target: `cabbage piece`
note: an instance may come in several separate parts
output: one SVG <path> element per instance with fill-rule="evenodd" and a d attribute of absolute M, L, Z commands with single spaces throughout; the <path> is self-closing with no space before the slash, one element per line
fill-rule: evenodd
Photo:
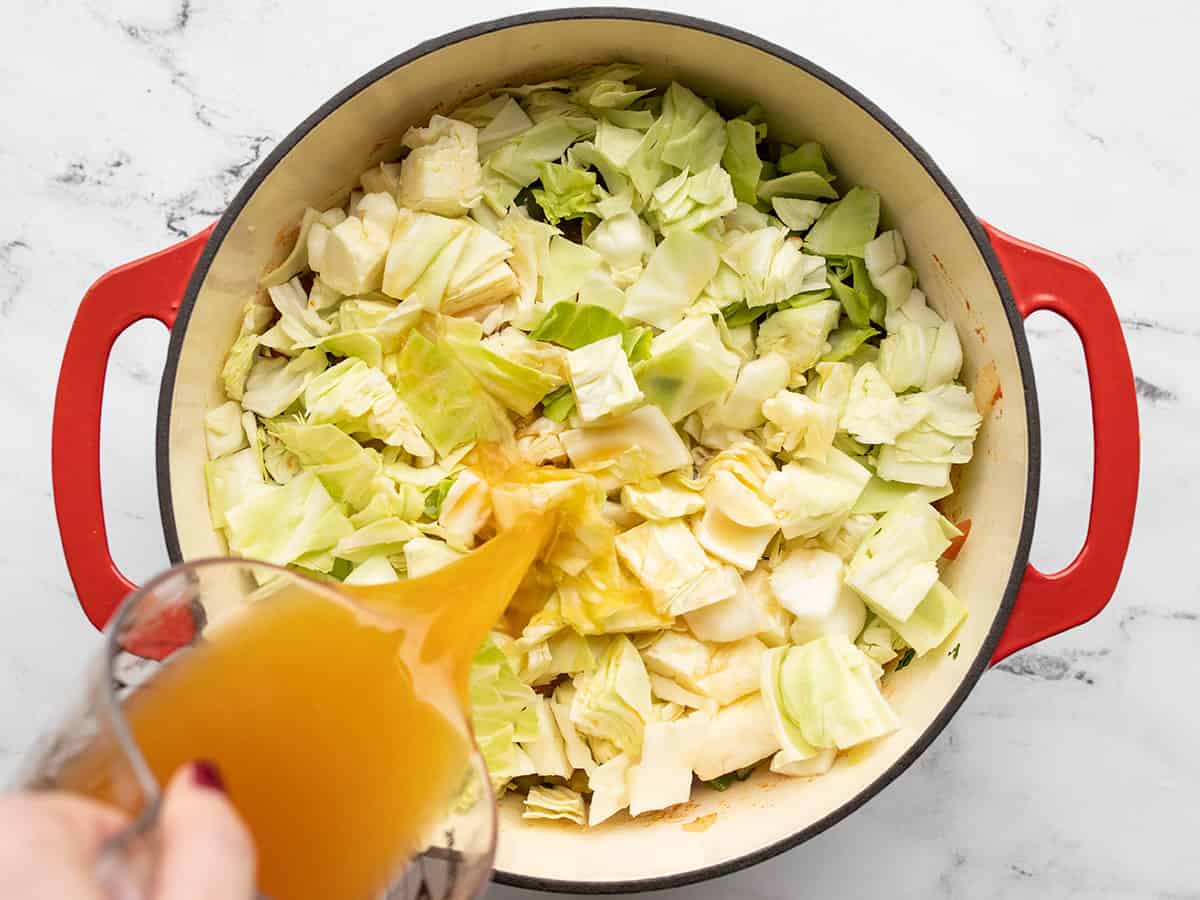
<path fill-rule="evenodd" d="M 496 98 L 499 104 L 494 115 L 487 122 L 471 121 L 479 130 L 476 138 L 480 159 L 489 156 L 502 145 L 516 138 L 533 126 L 533 121 L 513 98 L 509 97 Z"/>
<path fill-rule="evenodd" d="M 719 646 L 712 655 L 708 671 L 698 679 L 697 689 L 723 706 L 758 690 L 762 657 L 768 648 L 757 637 L 749 637 L 736 642 Z"/>
<path fill-rule="evenodd" d="M 630 367 L 619 336 L 613 335 L 567 353 L 567 366 L 578 413 L 583 422 L 588 423 L 606 416 L 622 414 L 642 403 L 644 396 Z"/>
<path fill-rule="evenodd" d="M 826 339 L 837 323 L 841 311 L 838 303 L 831 301 L 821 301 L 805 307 L 781 310 L 768 318 L 760 326 L 756 343 L 757 352 L 760 357 L 773 352 L 778 354 L 789 362 L 793 383 L 819 360 L 824 351 Z"/>
<path fill-rule="evenodd" d="M 737 588 L 736 575 L 723 574 L 709 558 L 686 525 L 682 521 L 674 520 L 667 522 L 646 522 L 617 536 L 615 540 L 617 553 L 629 569 L 654 597 L 655 608 L 660 612 L 679 615 L 732 596 Z"/>
<path fill-rule="evenodd" d="M 474 545 L 476 535 L 492 516 L 491 492 L 488 483 L 467 468 L 457 476 L 445 495 L 438 514 L 438 520 L 450 542 L 468 549 Z"/>
<path fill-rule="evenodd" d="M 325 250 L 328 244 L 331 230 L 346 220 L 347 214 L 345 210 L 340 207 L 334 207 L 321 213 L 317 220 L 311 224 L 306 243 L 306 249 L 308 260 L 308 267 L 317 273 L 322 268 Z M 356 199 L 361 201 L 363 194 Z"/>
<path fill-rule="evenodd" d="M 651 672 L 649 676 L 653 696 L 662 700 L 680 707 L 702 710 L 711 714 L 716 712 L 718 708 L 716 701 L 682 687 L 670 678 Z"/>
<path fill-rule="evenodd" d="M 757 189 L 763 166 L 757 152 L 757 143 L 758 139 L 755 126 L 746 120 L 734 119 L 725 123 L 727 142 L 722 158 L 722 164 L 729 174 L 736 197 L 742 203 L 753 204 L 757 201 Z"/>
<path fill-rule="evenodd" d="M 765 500 L 759 490 L 746 484 L 729 471 L 719 470 L 712 474 L 704 490 L 705 510 L 703 518 L 695 527 L 695 534 L 700 544 L 712 555 L 745 571 L 754 569 L 770 541 L 779 530 L 772 508 Z"/>
<path fill-rule="evenodd" d="M 877 613 L 880 620 L 894 631 L 906 644 L 914 649 L 919 657 L 940 646 L 967 616 L 967 608 L 945 585 L 937 580 L 906 620 L 898 620 L 884 613 Z"/>
<path fill-rule="evenodd" d="M 762 403 L 762 412 L 767 421 L 764 437 L 765 446 L 773 452 L 784 452 L 796 459 L 809 458 L 824 462 L 832 445 L 837 427 L 837 415 L 834 409 L 814 401 L 805 395 L 784 389 Z"/>
<path fill-rule="evenodd" d="M 635 450 L 644 465 L 644 475 L 649 477 L 692 465 L 692 458 L 685 444 L 661 410 L 655 406 L 643 406 L 625 415 L 561 433 L 561 440 L 573 466 L 584 471 L 602 469 Z"/>
<path fill-rule="evenodd" d="M 717 112 L 690 90 L 674 82 L 666 90 L 663 97 L 661 121 L 667 124 L 668 130 L 662 145 L 661 156 L 663 161 L 679 170 L 702 171 L 718 164 L 723 156 L 727 140 L 724 120 Z"/>
<path fill-rule="evenodd" d="M 753 429 L 764 424 L 763 403 L 786 387 L 791 377 L 789 362 L 778 353 L 769 353 L 741 364 L 735 385 L 726 397 L 701 411 L 705 425 L 745 430 Z"/>
<path fill-rule="evenodd" d="M 791 648 L 778 646 L 764 654 L 761 669 L 761 687 L 760 696 L 774 736 L 780 749 L 772 760 L 771 770 L 784 775 L 821 774 L 828 766 L 818 771 L 807 771 L 802 768 L 806 762 L 811 766 L 829 751 L 814 747 L 805 738 L 798 725 L 790 719 L 783 703 L 780 675 L 782 663 Z M 831 755 L 837 755 L 834 748 Z"/>
<path fill-rule="evenodd" d="M 233 453 L 247 446 L 247 438 L 242 422 L 242 410 L 239 404 L 234 401 L 227 402 L 207 412 L 204 418 L 204 425 L 208 457 L 213 460 Z"/>
<path fill-rule="evenodd" d="M 774 732 L 770 715 L 762 698 L 757 692 L 720 709 L 707 724 L 703 741 L 693 763 L 694 772 L 701 780 L 709 781 L 722 775 L 751 766 L 779 750 L 781 745 Z"/>
<path fill-rule="evenodd" d="M 264 417 L 274 417 L 283 412 L 299 399 L 310 381 L 326 368 L 326 357 L 323 351 L 312 349 L 303 352 L 291 360 L 277 357 L 261 357 L 255 361 L 246 378 L 242 404 L 245 409 Z"/>
<path fill-rule="evenodd" d="M 574 86 L 570 99 L 586 106 L 608 109 L 624 110 L 641 97 L 653 93 L 653 89 L 639 89 L 628 82 L 642 71 L 639 66 L 621 63 L 609 65 L 595 66 L 584 69 L 571 79 Z"/>
<path fill-rule="evenodd" d="M 562 737 L 547 698 L 540 696 L 534 708 L 537 716 L 538 735 L 533 740 L 524 742 L 522 747 L 533 763 L 537 774 L 543 776 L 569 778 L 574 770 L 568 761 Z"/>
<path fill-rule="evenodd" d="M 688 634 L 677 631 L 666 631 L 641 648 L 641 656 L 648 671 L 678 683 L 692 691 L 700 692 L 700 681 L 709 671 L 714 651 L 707 645 Z"/>
<path fill-rule="evenodd" d="M 338 332 L 323 339 L 321 346 L 329 352 L 347 351 L 336 355 L 356 355 L 378 368 L 379 362 L 373 362 L 359 352 L 352 341 L 356 339 L 369 338 L 380 354 L 397 352 L 402 345 L 404 337 L 420 318 L 423 309 L 416 303 L 396 304 L 390 301 L 355 298 L 349 298 L 339 302 L 337 310 Z"/>
<path fill-rule="evenodd" d="M 872 241 L 878 228 L 880 204 L 879 193 L 869 188 L 854 187 L 841 199 L 829 205 L 806 235 L 806 246 L 809 251 L 825 256 L 837 255 L 863 257 L 866 244 Z"/>
<path fill-rule="evenodd" d="M 897 658 L 899 651 L 905 649 L 906 644 L 886 622 L 872 612 L 856 642 L 856 646 L 878 664 L 882 666 Z"/>
<path fill-rule="evenodd" d="M 206 463 L 204 468 L 211 522 L 215 528 L 225 527 L 227 512 L 268 489 L 253 452 L 247 448 L 212 460 Z"/>
<path fill-rule="evenodd" d="M 510 318 L 517 318 L 520 313 L 528 313 L 540 292 L 542 275 L 548 263 L 550 238 L 559 232 L 553 226 L 531 219 L 523 207 L 516 206 L 498 224 L 498 234 L 513 247 L 513 254 L 508 262 L 518 282 L 518 296 L 510 304 L 512 308 Z"/>
<path fill-rule="evenodd" d="M 544 787 L 538 784 L 530 787 L 523 801 L 522 819 L 564 819 L 581 826 L 587 824 L 583 798 L 579 793 L 565 786 Z"/>
<path fill-rule="evenodd" d="M 779 196 L 774 196 L 771 200 L 772 208 L 778 218 L 786 225 L 789 230 L 798 232 L 807 231 L 820 217 L 827 205 L 818 201 Z"/>
<path fill-rule="evenodd" d="M 554 226 L 561 220 L 583 217 L 598 197 L 596 189 L 596 173 L 556 163 L 544 162 L 539 164 L 541 187 L 532 191 L 532 195 L 545 214 L 546 220 Z"/>
<path fill-rule="evenodd" d="M 652 722 L 646 726 L 644 745 L 639 763 L 630 768 L 627 776 L 630 814 L 636 816 L 648 811 L 662 809 L 687 801 L 690 795 L 695 760 L 704 742 L 709 720 L 704 713 L 694 713 L 675 721 L 667 722 Z"/>
<path fill-rule="evenodd" d="M 629 805 L 629 792 L 627 784 L 627 776 L 631 763 L 629 755 L 623 753 L 590 770 L 588 780 L 592 795 L 589 806 L 588 826 L 593 827 L 601 823 Z"/>
<path fill-rule="evenodd" d="M 320 212 L 311 208 L 306 208 L 302 216 L 295 241 L 291 251 L 276 267 L 260 277 L 259 286 L 265 288 L 286 283 L 305 270 L 308 266 L 308 258 L 307 245 L 310 228 L 320 218 Z"/>
<path fill-rule="evenodd" d="M 852 513 L 882 514 L 889 511 L 911 497 L 922 503 L 933 503 L 951 494 L 953 489 L 948 485 L 930 487 L 885 480 L 876 476 L 870 480 L 853 508 Z"/>
<path fill-rule="evenodd" d="M 786 229 L 770 226 L 734 236 L 721 255 L 721 260 L 741 277 L 743 294 L 747 306 L 751 308 L 783 302 L 798 294 L 827 287 L 825 263 L 820 257 L 802 253 L 798 239 L 788 239 Z"/>
<path fill-rule="evenodd" d="M 904 264 L 906 260 L 906 250 L 900 231 L 890 230 L 882 233 L 864 246 L 864 259 L 867 272 L 873 285 L 886 297 L 887 309 L 891 311 L 899 308 L 908 300 L 913 288 L 913 276 L 911 270 Z"/>
<path fill-rule="evenodd" d="M 667 329 L 679 321 L 717 271 L 720 260 L 716 244 L 703 235 L 675 229 L 655 249 L 639 279 L 626 290 L 625 316 L 645 322 L 661 329 Z"/>
<path fill-rule="evenodd" d="M 365 171 L 360 176 L 360 184 L 364 193 L 375 193 L 379 192 L 388 193 L 395 196 L 399 188 L 400 180 L 401 164 L 382 162 L 379 165 Z"/>
<path fill-rule="evenodd" d="M 335 557 L 354 563 L 360 563 L 374 556 L 397 556 L 402 554 L 406 543 L 418 536 L 419 532 L 413 524 L 397 518 L 384 518 L 364 526 L 339 540 L 332 552 Z"/>
<path fill-rule="evenodd" d="M 894 442 L 898 435 L 912 428 L 925 417 L 928 410 L 928 402 L 918 394 L 898 398 L 875 365 L 866 362 L 855 373 L 839 424 L 840 429 L 847 431 L 856 439 L 867 444 L 884 444 Z"/>
<path fill-rule="evenodd" d="M 389 561 L 386 555 L 377 555 L 369 558 L 360 563 L 343 579 L 343 583 L 351 585 L 373 585 L 391 583 L 399 581 L 399 577 Z"/>
<path fill-rule="evenodd" d="M 628 210 L 606 218 L 593 229 L 584 240 L 585 245 L 597 252 L 611 268 L 616 285 L 623 288 L 635 282 L 644 265 L 656 248 L 653 230 L 634 212 Z"/>
<path fill-rule="evenodd" d="M 841 361 L 855 354 L 864 343 L 879 332 L 871 327 L 863 327 L 843 326 L 836 329 L 828 337 L 829 349 L 822 357 L 822 361 L 833 362 Z"/>
<path fill-rule="evenodd" d="M 608 740 L 622 751 L 641 754 L 644 728 L 653 717 L 649 682 L 645 667 L 635 647 L 623 634 L 613 638 L 594 672 L 585 678 L 576 678 L 577 693 L 571 707 L 571 720 L 578 731 L 588 736 Z"/>
<path fill-rule="evenodd" d="M 757 189 L 759 200 L 770 201 L 778 195 L 811 199 L 824 199 L 837 200 L 838 194 L 828 179 L 814 172 L 803 171 L 784 175 L 760 182 Z"/>
<path fill-rule="evenodd" d="M 849 561 L 870 532 L 874 530 L 876 520 L 874 516 L 852 513 L 835 528 L 826 529 L 818 539 L 822 547 L 837 555 L 845 562 Z"/>
<path fill-rule="evenodd" d="M 832 409 L 840 423 L 848 401 L 855 371 L 853 364 L 843 362 L 821 362 L 815 366 L 816 378 L 809 381 L 805 391 L 806 395 L 817 402 Z"/>
<path fill-rule="evenodd" d="M 624 485 L 621 489 L 621 503 L 630 512 L 652 521 L 664 521 L 683 517 L 701 511 L 704 507 L 704 496 L 684 473 L 673 472 L 664 476 L 636 484 Z"/>
<path fill-rule="evenodd" d="M 442 568 L 462 558 L 465 554 L 451 547 L 444 541 L 430 537 L 419 535 L 404 544 L 403 551 L 408 578 L 418 578 Z"/>
<path fill-rule="evenodd" d="M 601 256 L 589 248 L 555 234 L 550 240 L 546 266 L 542 273 L 541 300 L 547 303 L 569 300 L 578 294 L 587 275 L 602 264 Z"/>
<path fill-rule="evenodd" d="M 381 460 L 377 453 L 361 445 L 337 427 L 330 424 L 308 425 L 299 421 L 277 420 L 269 424 L 269 429 L 298 460 L 309 471 L 316 475 L 334 498 L 347 504 L 355 510 L 362 510 L 379 491 L 378 482 L 382 475 Z"/>
<path fill-rule="evenodd" d="M 737 204 L 729 174 L 723 169 L 715 165 L 694 175 L 687 170 L 660 185 L 653 191 L 646 215 L 660 232 L 666 233 L 676 229 L 696 231 L 734 210 Z"/>
<path fill-rule="evenodd" d="M 520 287 L 516 276 L 506 261 L 514 252 L 508 242 L 469 219 L 450 219 L 432 214 L 401 210 L 388 252 L 382 283 L 384 291 L 390 296 L 405 299 L 428 310 L 452 313 L 509 300 L 518 294 Z"/>
<path fill-rule="evenodd" d="M 685 619 L 691 632 L 703 641 L 727 643 L 754 636 L 769 646 L 777 646 L 788 641 L 792 616 L 779 604 L 770 588 L 768 574 L 764 568 L 760 568 L 744 578 L 738 592 L 731 598 L 685 615 Z"/>
<path fill-rule="evenodd" d="M 484 389 L 506 407 L 523 416 L 529 415 L 545 395 L 562 384 L 564 379 L 495 352 L 480 341 L 482 334 L 478 326 L 469 320 L 444 319 L 445 341 L 447 346 Z"/>
<path fill-rule="evenodd" d="M 624 337 L 628 329 L 618 316 L 603 307 L 582 303 L 560 302 L 555 304 L 529 336 L 535 341 L 547 341 L 574 350 L 608 337 L 617 336 Z"/>
<path fill-rule="evenodd" d="M 943 489 L 948 486 L 950 465 L 969 462 L 973 454 L 973 442 L 982 420 L 971 397 L 961 385 L 947 384 L 928 392 L 911 396 L 912 402 L 923 402 L 926 415 L 910 429 L 898 435 L 892 445 L 880 449 L 877 470 L 881 478 L 924 485 L 934 489 Z"/>
<path fill-rule="evenodd" d="M 221 375 L 227 396 L 234 400 L 242 401 L 247 377 L 256 359 L 256 352 L 259 342 L 259 337 L 267 328 L 276 313 L 272 306 L 262 304 L 252 299 L 245 307 L 238 335 L 230 349 L 223 364 Z"/>
<path fill-rule="evenodd" d="M 329 230 L 319 259 L 314 259 L 310 248 L 310 265 L 326 284 L 344 295 L 360 295 L 380 289 L 389 245 L 399 212 L 395 199 L 387 193 L 365 194 L 357 208 L 356 213 Z"/>
<path fill-rule="evenodd" d="M 561 601 L 563 618 L 576 630 L 582 634 L 592 635 L 653 630 L 669 626 L 672 620 L 670 616 L 657 611 L 651 594 L 620 566 L 614 554 L 610 553 L 572 575 L 558 578 L 558 595 Z"/>
<path fill-rule="evenodd" d="M 497 214 L 504 215 L 522 188 L 528 186 L 540 176 L 538 164 L 558 160 L 570 145 L 590 131 L 594 124 L 577 118 L 559 115 L 541 120 L 498 148 L 484 159 L 482 177 L 484 198 Z"/>
<path fill-rule="evenodd" d="M 951 382 L 957 377 L 962 365 L 962 348 L 953 323 L 944 322 L 936 328 L 907 322 L 881 342 L 878 368 L 893 389 L 900 392 L 913 388 L 930 390 Z"/>
<path fill-rule="evenodd" d="M 494 787 L 500 787 L 513 777 L 532 773 L 532 763 L 517 746 L 517 741 L 532 741 L 538 737 L 537 695 L 517 678 L 512 666 L 493 638 L 489 637 L 476 652 L 470 673 L 469 690 L 473 733 L 478 747 L 484 758 Z"/>
<path fill-rule="evenodd" d="M 358 529 L 377 520 L 394 517 L 413 522 L 422 515 L 425 500 L 423 494 L 414 485 L 398 484 L 386 478 L 375 478 L 372 486 L 373 494 L 365 507 L 350 516 L 352 524 Z"/>
<path fill-rule="evenodd" d="M 346 432 L 380 440 L 389 445 L 399 447 L 420 458 L 432 458 L 432 451 L 413 419 L 411 412 L 399 397 L 383 373 L 358 359 L 349 358 L 313 378 L 305 388 L 304 397 L 308 423 L 315 424 L 336 424 Z"/>
<path fill-rule="evenodd" d="M 831 178 L 833 174 L 825 157 L 821 145 L 815 142 L 806 142 L 781 155 L 778 164 L 779 171 L 787 174 L 804 171 L 814 172 L 825 178 Z"/>
<path fill-rule="evenodd" d="M 784 711 L 788 719 L 798 727 L 803 738 L 814 747 L 846 749 L 891 733 L 900 726 L 897 717 L 881 694 L 875 676 L 876 664 L 842 635 L 828 635 L 787 650 L 780 666 L 779 679 Z"/>
<path fill-rule="evenodd" d="M 408 405 L 422 433 L 439 455 L 443 456 L 465 443 L 476 441 L 503 441 L 511 438 L 511 424 L 502 408 L 479 384 L 443 342 L 433 343 L 415 331 L 409 337 L 400 356 L 395 382 L 401 395 Z"/>
<path fill-rule="evenodd" d="M 435 114 L 427 126 L 410 128 L 405 134 L 402 143 L 412 151 L 401 161 L 397 198 L 400 204 L 411 209 L 455 217 L 464 215 L 478 202 L 482 194 L 481 172 L 478 147 L 478 130 L 470 124 Z"/>
<path fill-rule="evenodd" d="M 739 358 L 725 347 L 711 318 L 707 316 L 690 316 L 652 339 L 650 357 L 637 365 L 634 374 L 646 400 L 662 409 L 670 421 L 677 422 L 699 408 L 724 396 L 734 385 L 740 365 Z"/>
<path fill-rule="evenodd" d="M 908 499 L 880 519 L 875 531 L 866 538 L 847 567 L 845 582 L 857 591 L 873 611 L 902 622 L 908 619 L 938 580 L 936 561 L 960 532 L 931 506 L 916 499 Z"/>
<path fill-rule="evenodd" d="M 268 486 L 255 492 L 236 506 L 225 511 L 230 550 L 237 555 L 282 565 L 288 564 L 306 554 L 329 549 L 354 530 L 352 525 L 313 472 L 305 471 L 281 487 Z"/>
<path fill-rule="evenodd" d="M 298 277 L 284 284 L 268 288 L 268 295 L 280 315 L 275 325 L 261 336 L 259 344 L 293 356 L 299 349 L 314 346 L 333 330 L 333 326 L 308 307 L 308 299 Z"/>
<path fill-rule="evenodd" d="M 871 472 L 835 447 L 831 448 L 825 461 L 810 459 L 789 463 L 767 478 L 765 487 L 785 538 L 811 537 L 841 522 L 848 514 L 869 480 Z"/>
<path fill-rule="evenodd" d="M 792 640 L 799 645 L 826 634 L 842 634 L 852 641 L 861 633 L 866 620 L 866 608 L 855 592 L 843 584 L 843 561 L 835 554 L 815 548 L 798 548 L 788 553 L 776 566 L 770 576 L 770 586 L 780 604 L 795 616 L 791 629 Z"/>

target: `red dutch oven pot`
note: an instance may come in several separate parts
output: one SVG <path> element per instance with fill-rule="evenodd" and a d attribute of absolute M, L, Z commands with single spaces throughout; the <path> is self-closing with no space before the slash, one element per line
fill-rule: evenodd
<path fill-rule="evenodd" d="M 115 566 L 109 554 L 101 503 L 99 436 L 102 393 L 109 351 L 120 332 L 143 318 L 156 318 L 172 330 L 158 413 L 157 462 L 162 521 L 172 561 L 222 554 L 226 548 L 209 523 L 203 476 L 203 413 L 221 400 L 219 370 L 260 272 L 283 256 L 305 206 L 323 207 L 370 166 L 397 155 L 404 129 L 491 87 L 555 76 L 582 63 L 621 59 L 643 64 L 648 81 L 675 80 L 732 103 L 762 102 L 775 138 L 820 140 L 848 182 L 870 184 L 882 194 L 885 226 L 901 228 L 929 302 L 956 325 L 964 346 L 964 377 L 987 412 L 972 462 L 963 468 L 950 515 L 971 522 L 970 537 L 945 578 L 970 609 L 955 656 L 933 652 L 890 678 L 886 689 L 904 727 L 818 779 L 783 779 L 764 772 L 722 794 L 701 790 L 683 812 L 649 823 L 624 819 L 587 832 L 524 823 L 515 804 L 503 804 L 497 880 L 520 886 L 593 893 L 656 889 L 713 877 L 756 862 L 806 840 L 858 808 L 910 765 L 947 723 L 986 668 L 1024 647 L 1089 620 L 1105 606 L 1116 586 L 1131 532 L 1137 491 L 1139 440 L 1134 384 L 1127 350 L 1111 297 L 1095 274 L 1077 262 L 1016 239 L 977 219 L 925 151 L 885 113 L 835 76 L 781 47 L 720 25 L 676 15 L 630 9 L 579 9 L 539 12 L 477 25 L 422 44 L 375 69 L 333 97 L 282 141 L 247 182 L 218 223 L 190 239 L 103 275 L 84 296 L 68 340 L 56 398 L 52 447 L 55 500 L 66 559 L 85 613 L 100 628 L 133 585 Z M 1075 328 L 1084 346 L 1093 413 L 1094 479 L 1087 541 L 1073 562 L 1059 572 L 1043 573 L 1026 562 L 1036 512 L 1040 457 L 1038 406 L 1022 319 L 1040 308 L 1055 311 Z M 702 828 L 682 829 L 679 820 L 713 815 Z"/>

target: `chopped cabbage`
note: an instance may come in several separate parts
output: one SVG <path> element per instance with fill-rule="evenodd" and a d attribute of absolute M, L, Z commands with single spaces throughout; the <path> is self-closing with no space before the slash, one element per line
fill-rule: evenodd
<path fill-rule="evenodd" d="M 927 503 L 910 497 L 881 518 L 874 532 L 866 538 L 846 568 L 845 582 L 860 594 L 873 611 L 902 622 L 908 619 L 938 580 L 936 561 L 960 532 Z"/>
<path fill-rule="evenodd" d="M 474 728 L 497 790 L 521 791 L 527 816 L 598 825 L 628 806 L 633 815 L 687 801 L 695 777 L 721 789 L 763 767 L 785 776 L 821 776 L 843 749 L 888 733 L 898 724 L 879 687 L 911 659 L 951 642 L 968 608 L 942 581 L 943 553 L 959 532 L 929 504 L 954 493 L 953 467 L 970 463 L 982 418 L 962 377 L 963 351 L 955 325 L 930 306 L 899 230 L 879 230 L 881 196 L 836 174 L 821 144 L 770 141 L 766 110 L 756 105 L 728 121 L 714 101 L 676 83 L 659 90 L 639 83 L 639 66 L 610 61 L 534 84 L 500 87 L 407 130 L 399 156 L 379 158 L 327 209 L 310 208 L 264 257 L 256 294 L 247 298 L 204 425 L 209 515 L 233 554 L 267 559 L 334 582 L 381 585 L 438 571 L 533 510 L 553 511 L 556 528 L 472 666 Z"/>

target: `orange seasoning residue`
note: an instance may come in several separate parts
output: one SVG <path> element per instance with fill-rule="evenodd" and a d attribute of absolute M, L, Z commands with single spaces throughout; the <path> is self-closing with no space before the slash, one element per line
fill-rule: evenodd
<path fill-rule="evenodd" d="M 718 817 L 718 813 L 714 812 L 706 815 L 700 816 L 682 825 L 683 830 L 692 833 L 701 833 L 709 829 L 716 821 Z"/>
<path fill-rule="evenodd" d="M 208 629 L 202 642 L 170 658 L 161 672 L 124 702 L 124 712 L 133 735 L 160 785 L 191 759 L 211 759 L 221 768 L 231 798 L 253 833 L 259 856 L 259 889 L 277 900 L 361 900 L 382 895 L 412 853 L 420 850 L 461 789 L 471 747 L 466 707 L 470 661 L 554 527 L 550 515 L 530 514 L 472 554 L 425 577 L 376 586 L 337 585 L 332 591 L 300 581 L 285 582 Z M 63 780 L 75 791 L 115 802 L 112 749 L 96 748 L 79 758 Z"/>
<path fill-rule="evenodd" d="M 986 418 L 1003 396 L 997 364 L 994 360 L 990 360 L 980 370 L 976 378 L 973 393 L 976 408 L 982 417 Z"/>
<path fill-rule="evenodd" d="M 950 544 L 944 552 L 942 557 L 948 560 L 955 560 L 959 554 L 969 535 L 972 525 L 972 519 L 965 519 L 955 524 L 961 534 L 952 539 Z"/>

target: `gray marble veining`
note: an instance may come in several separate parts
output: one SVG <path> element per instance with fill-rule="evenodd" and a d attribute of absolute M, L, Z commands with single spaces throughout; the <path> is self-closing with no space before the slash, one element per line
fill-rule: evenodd
<path fill-rule="evenodd" d="M 1140 4 L 915 0 L 905 4 L 740 4 L 674 0 L 657 4 L 761 33 L 835 71 L 884 107 L 927 148 L 979 213 L 1006 230 L 1085 261 L 1100 273 L 1118 305 L 1137 372 L 1144 455 L 1139 517 L 1124 577 L 1110 608 L 1087 626 L 1020 653 L 986 675 L 949 728 L 908 773 L 851 818 L 803 846 L 755 869 L 668 895 L 706 900 L 817 897 L 1200 898 L 1200 705 L 1196 700 L 1200 614 L 1193 512 L 1200 504 L 1200 392 L 1195 385 L 1200 342 L 1190 272 L 1196 267 L 1195 211 L 1200 205 L 1200 81 L 1188 74 L 1200 8 L 1184 0 L 1148 0 Z M 371 0 L 334 7 L 311 0 L 101 0 L 59 1 L 8 9 L 0 86 L 8 105 L 0 141 L 0 374 L 0 582 L 8 588 L 0 605 L 0 777 L 71 689 L 97 638 L 80 614 L 61 556 L 50 496 L 49 425 L 59 358 L 78 298 L 99 273 L 209 225 L 276 141 L 328 96 L 379 61 L 443 31 L 522 9 L 506 3 L 402 4 Z M 117 558 L 131 577 L 145 577 L 165 564 L 152 475 L 153 410 L 164 351 L 161 330 L 149 326 L 121 343 L 110 371 L 104 438 L 108 520 Z M 1078 544 L 1090 489 L 1090 434 L 1082 357 L 1070 329 L 1041 315 L 1029 323 L 1045 426 L 1043 493 L 1033 559 L 1047 569 L 1069 560 Z M 497 900 L 527 900 L 535 895 L 496 886 Z"/>

